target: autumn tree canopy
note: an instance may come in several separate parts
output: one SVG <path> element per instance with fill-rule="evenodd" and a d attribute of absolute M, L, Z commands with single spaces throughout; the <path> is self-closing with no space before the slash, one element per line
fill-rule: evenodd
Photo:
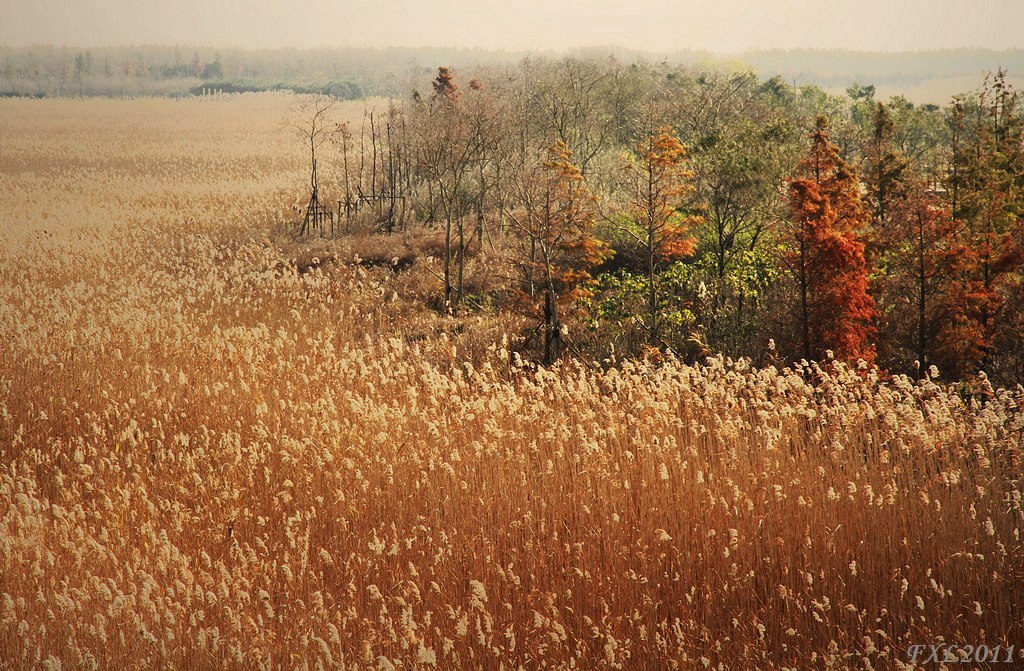
<path fill-rule="evenodd" d="M 342 179 L 324 167 L 324 203 L 337 202 L 331 190 L 344 185 L 344 231 L 416 235 L 428 303 L 450 320 L 494 320 L 538 360 L 553 361 L 570 351 L 595 360 L 669 352 L 695 363 L 713 352 L 764 362 L 862 358 L 885 373 L 923 375 L 933 363 L 951 379 L 981 379 L 981 370 L 1005 383 L 1024 381 L 1024 113 L 1004 72 L 942 109 L 895 96 L 883 101 L 871 85 L 852 86 L 846 97 L 749 74 L 699 73 L 664 65 L 645 67 L 572 58 L 556 61 L 529 58 L 517 64 L 456 72 L 448 67 L 416 74 L 423 96 L 413 93 L 340 132 Z"/>
<path fill-rule="evenodd" d="M 1024 261 L 1024 126 L 1017 92 L 1005 81 L 1005 72 L 999 71 L 975 98 L 955 100 L 950 116 L 951 131 L 954 137 L 949 186 L 953 194 L 952 214 L 960 228 L 960 270 L 955 288 L 954 319 L 961 350 L 957 359 L 966 371 L 992 368 L 998 343 L 1007 339 L 1005 331 L 1007 300 L 1022 282 L 1021 273 Z"/>
<path fill-rule="evenodd" d="M 875 305 L 868 291 L 868 269 L 860 236 L 871 215 L 861 202 L 858 178 L 829 137 L 827 119 L 820 117 L 811 139 L 810 150 L 798 169 L 801 176 L 791 181 L 789 187 L 791 216 L 786 257 L 797 286 L 799 342 L 802 354 L 808 360 L 825 360 L 827 350 L 840 359 L 873 361 L 875 354 L 870 339 L 874 333 Z"/>
<path fill-rule="evenodd" d="M 561 317 L 562 305 L 575 300 L 584 292 L 590 269 L 604 259 L 609 253 L 608 246 L 594 236 L 596 213 L 594 198 L 585 184 L 581 171 L 572 161 L 572 153 L 562 140 L 556 140 L 546 151 L 546 157 L 529 165 L 515 175 L 520 206 L 509 211 L 507 216 L 523 243 L 518 249 L 517 259 L 521 272 L 518 293 L 531 312 L 541 314 L 544 333 L 544 362 L 551 363 L 561 356 L 564 344 L 563 326 Z"/>
<path fill-rule="evenodd" d="M 686 151 L 679 139 L 666 127 L 659 127 L 649 132 L 632 150 L 625 167 L 626 182 L 628 186 L 627 225 L 623 228 L 643 250 L 647 274 L 647 312 L 645 325 L 651 345 L 661 347 L 659 315 L 661 299 L 658 273 L 664 264 L 680 260 L 693 254 L 696 242 L 691 230 L 694 219 L 683 212 L 684 199 L 693 189 L 693 174 L 686 166 Z"/>

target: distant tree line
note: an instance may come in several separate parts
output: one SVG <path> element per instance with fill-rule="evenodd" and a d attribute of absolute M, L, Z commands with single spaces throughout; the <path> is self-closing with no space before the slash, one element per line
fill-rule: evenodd
<path fill-rule="evenodd" d="M 975 77 L 980 73 L 1002 66 L 1018 76 L 1024 72 L 1024 50 L 998 51 L 962 48 L 958 49 L 928 50 L 892 53 L 888 52 L 861 52 L 837 49 L 781 49 L 748 51 L 741 56 L 742 61 L 761 73 L 777 74 L 791 82 L 795 79 L 800 83 L 813 83 L 827 88 L 844 87 L 855 81 L 868 81 L 875 85 L 899 89 L 905 89 L 935 78 Z"/>
<path fill-rule="evenodd" d="M 360 123 L 335 128 L 333 153 L 320 157 L 320 171 L 338 197 L 339 231 L 369 226 L 385 235 L 403 230 L 434 230 L 440 237 L 439 307 L 452 313 L 513 309 L 528 318 L 523 344 L 548 363 L 566 355 L 671 353 L 689 360 L 717 352 L 767 361 L 838 359 L 922 377 L 935 365 L 948 377 L 972 379 L 984 373 L 1007 384 L 1024 381 L 1024 117 L 1017 94 L 1000 69 L 978 91 L 958 96 L 944 107 L 914 105 L 901 97 L 876 101 L 873 86 L 851 86 L 845 95 L 832 95 L 813 85 L 795 87 L 780 77 L 762 80 L 752 73 L 711 73 L 663 64 L 626 66 L 614 60 L 526 59 L 515 65 L 489 66 L 462 73 L 445 67 Z M 484 283 L 466 279 L 480 274 L 483 256 L 492 260 Z"/>
<path fill-rule="evenodd" d="M 527 57 L 559 58 L 557 54 L 457 48 L 331 48 L 251 50 L 177 46 L 77 47 L 37 46 L 12 48 L 0 46 L 0 95 L 51 96 L 77 96 L 186 95 L 212 82 L 218 90 L 258 91 L 270 89 L 321 89 L 333 82 L 354 86 L 366 96 L 402 95 L 411 79 L 428 73 L 441 61 L 463 70 L 495 66 L 512 66 Z M 910 99 L 938 103 L 957 90 L 956 82 L 1004 65 L 1013 73 L 1024 73 L 1024 50 L 965 49 L 895 53 L 876 53 L 839 50 L 759 50 L 728 57 L 686 50 L 658 53 L 607 46 L 572 49 L 567 56 L 581 60 L 601 60 L 612 58 L 622 62 L 662 63 L 669 66 L 693 66 L 721 72 L 753 70 L 762 77 L 779 76 L 790 84 L 815 84 L 837 93 L 854 81 L 870 82 L 887 90 L 914 92 Z"/>
<path fill-rule="evenodd" d="M 264 84 L 236 81 L 210 80 L 194 86 L 187 91 L 192 95 L 204 95 L 215 92 L 224 94 L 261 92 L 272 91 L 287 91 L 297 94 L 317 94 L 326 95 L 339 100 L 356 100 L 364 98 L 365 94 L 362 88 L 358 83 L 350 81 L 331 81 L 320 84 L 290 84 L 282 82 Z"/>
<path fill-rule="evenodd" d="M 118 97 L 138 95 L 178 96 L 197 95 L 212 90 L 228 93 L 287 90 L 299 93 L 323 93 L 345 99 L 355 99 L 387 92 L 397 75 L 398 67 L 390 68 L 383 63 L 379 69 L 370 53 L 349 61 L 336 52 L 257 51 L 198 49 L 171 47 L 110 47 L 83 49 L 44 46 L 13 49 L 0 47 L 0 95 L 42 97 L 67 96 L 103 96 Z"/>

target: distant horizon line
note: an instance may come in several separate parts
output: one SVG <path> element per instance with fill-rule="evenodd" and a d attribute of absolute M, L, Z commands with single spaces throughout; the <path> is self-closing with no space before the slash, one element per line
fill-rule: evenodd
<path fill-rule="evenodd" d="M 20 45 L 0 44 L 2 50 L 26 50 L 40 48 L 67 49 L 75 50 L 141 48 L 181 48 L 248 52 L 271 51 L 311 52 L 326 51 L 450 50 L 455 51 L 476 51 L 511 54 L 570 54 L 583 51 L 622 51 L 653 56 L 671 56 L 681 54 L 689 54 L 719 57 L 732 57 L 755 53 L 845 53 L 859 55 L 895 56 L 902 55 L 922 55 L 963 52 L 1002 53 L 1024 53 L 1024 46 L 1001 48 L 977 46 L 965 46 L 919 49 L 885 50 L 869 50 L 844 47 L 756 47 L 738 51 L 716 51 L 687 47 L 670 50 L 656 50 L 613 44 L 580 45 L 569 47 L 551 48 L 432 45 L 377 45 L 255 46 L 222 45 L 184 42 L 172 43 L 73 44 L 40 42 Z"/>

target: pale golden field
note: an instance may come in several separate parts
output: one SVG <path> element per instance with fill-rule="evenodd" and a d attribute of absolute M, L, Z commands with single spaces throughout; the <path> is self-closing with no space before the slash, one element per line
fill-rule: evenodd
<path fill-rule="evenodd" d="M 288 98 L 250 96 L 198 101 L 0 101 L 0 669 L 880 669 L 905 668 L 911 644 L 1016 645 L 1015 660 L 955 667 L 1014 669 L 1024 665 L 1023 394 L 996 390 L 985 403 L 965 400 L 934 382 L 885 381 L 842 369 L 808 385 L 810 371 L 750 370 L 742 363 L 713 360 L 706 366 L 627 364 L 607 370 L 575 361 L 537 374 L 521 368 L 491 323 L 473 339 L 402 301 L 413 281 L 390 271 L 331 265 L 301 273 L 288 261 L 298 248 L 275 230 L 305 185 L 303 148 L 279 128 Z"/>

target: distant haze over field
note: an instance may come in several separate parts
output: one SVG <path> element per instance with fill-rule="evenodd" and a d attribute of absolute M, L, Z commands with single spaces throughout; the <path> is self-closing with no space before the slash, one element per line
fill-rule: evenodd
<path fill-rule="evenodd" d="M 384 0 L 380 2 L 297 0 L 291 4 L 267 0 L 181 0 L 172 4 L 153 0 L 4 0 L 0 5 L 0 95 L 116 95 L 180 93 L 207 82 L 265 86 L 346 82 L 347 90 L 378 96 L 403 93 L 410 74 L 446 65 L 461 69 L 516 62 L 529 54 L 583 56 L 600 60 L 614 54 L 623 63 L 664 61 L 716 69 L 752 69 L 764 79 L 778 75 L 791 85 L 814 84 L 840 93 L 853 83 L 876 85 L 879 98 L 900 94 L 915 103 L 946 104 L 952 95 L 979 87 L 986 72 L 1005 67 L 1014 86 L 1024 85 L 1024 0 L 679 0 L 675 2 L 604 0 L 524 0 L 512 3 L 493 0 Z"/>
<path fill-rule="evenodd" d="M 264 48 L 340 46 L 417 46 L 440 45 L 510 49 L 564 49 L 596 44 L 614 44 L 651 51 L 700 50 L 721 54 L 739 53 L 751 49 L 832 48 L 866 51 L 900 51 L 979 47 L 1002 49 L 1023 47 L 1024 3 L 1016 0 L 682 0 L 676 2 L 604 0 L 524 0 L 512 3 L 498 0 L 386 0 L 382 2 L 303 0 L 288 3 L 268 0 L 181 0 L 171 3 L 155 0 L 5 0 L 0 11 L 0 45 L 21 46 L 46 43 L 90 47 L 132 44 L 199 44 L 217 47 Z"/>
<path fill-rule="evenodd" d="M 705 70 L 754 71 L 764 80 L 779 75 L 788 85 L 817 85 L 833 93 L 842 93 L 853 84 L 876 86 L 878 100 L 900 94 L 913 103 L 947 104 L 952 95 L 978 89 L 987 74 L 1001 67 L 1008 72 L 1007 80 L 1016 88 L 1024 88 L 1024 50 L 955 49 L 909 52 L 862 52 L 846 50 L 796 49 L 750 50 L 738 55 L 720 55 L 691 50 L 660 52 L 599 45 L 561 50 L 506 50 L 475 48 L 427 47 L 260 49 L 185 45 L 104 47 L 38 46 L 0 47 L 0 96 L 179 95 L 204 90 L 245 91 L 287 88 L 295 91 L 326 90 L 342 98 L 404 95 L 441 64 L 463 73 L 478 73 L 492 66 L 510 66 L 531 55 L 546 58 L 568 57 L 602 61 L 614 56 L 620 63 L 687 65 Z"/>

